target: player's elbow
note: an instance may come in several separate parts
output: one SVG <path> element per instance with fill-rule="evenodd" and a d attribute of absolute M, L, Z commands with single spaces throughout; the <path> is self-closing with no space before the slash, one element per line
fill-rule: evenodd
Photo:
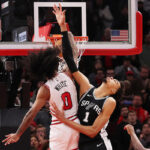
<path fill-rule="evenodd" d="M 89 130 L 88 135 L 90 138 L 94 138 L 98 133 L 98 132 L 95 128 L 91 127 L 90 132 Z"/>
<path fill-rule="evenodd" d="M 89 137 L 91 138 L 93 138 L 97 135 L 95 134 L 90 134 Z"/>

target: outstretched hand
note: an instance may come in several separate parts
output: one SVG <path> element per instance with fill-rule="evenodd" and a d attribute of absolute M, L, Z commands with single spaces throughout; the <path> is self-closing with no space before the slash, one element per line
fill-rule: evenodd
<path fill-rule="evenodd" d="M 62 122 L 63 122 L 65 118 L 64 113 L 64 111 L 60 111 L 54 102 L 50 104 L 52 105 L 51 106 L 54 108 L 51 108 L 51 114 L 56 117 L 56 118 Z"/>
<path fill-rule="evenodd" d="M 11 133 L 13 134 L 5 135 L 6 138 L 1 142 L 6 143 L 4 144 L 5 146 L 12 143 L 16 143 L 20 138 L 20 136 L 19 136 L 15 133 Z"/>
<path fill-rule="evenodd" d="M 57 21 L 59 25 L 60 26 L 65 25 L 65 14 L 66 10 L 63 10 L 62 12 L 62 7 L 60 3 L 59 2 L 59 6 L 58 8 L 55 4 L 53 7 L 53 13 L 55 14 Z"/>

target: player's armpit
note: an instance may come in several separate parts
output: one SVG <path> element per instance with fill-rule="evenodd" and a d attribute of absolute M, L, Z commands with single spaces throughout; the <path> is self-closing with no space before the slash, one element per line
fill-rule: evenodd
<path fill-rule="evenodd" d="M 47 86 L 43 85 L 43 87 L 42 85 L 38 91 L 36 99 L 32 107 L 32 109 L 36 110 L 34 111 L 38 111 L 46 104 L 46 100 L 47 102 L 50 98 L 50 92 Z"/>
<path fill-rule="evenodd" d="M 87 92 L 92 86 L 89 81 L 87 77 L 79 71 L 78 71 L 74 73 L 73 72 L 73 76 L 76 81 L 80 87 L 80 96 Z"/>

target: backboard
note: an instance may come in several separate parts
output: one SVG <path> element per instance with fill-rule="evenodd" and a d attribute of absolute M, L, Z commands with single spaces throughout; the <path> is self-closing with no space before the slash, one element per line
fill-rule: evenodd
<path fill-rule="evenodd" d="M 112 3 L 106 2 L 106 3 L 99 1 L 90 1 L 86 0 L 81 2 L 61 2 L 62 8 L 67 10 L 66 15 L 66 20 L 69 26 L 69 28 L 75 36 L 88 36 L 89 40 L 86 44 L 82 45 L 82 49 L 85 49 L 84 55 L 127 55 L 138 54 L 142 52 L 142 38 L 143 33 L 142 20 L 142 16 L 137 7 L 137 0 L 126 0 L 123 4 L 116 0 Z M 46 41 L 45 32 L 49 37 L 53 34 L 60 34 L 59 28 L 56 22 L 55 17 L 52 13 L 52 8 L 54 4 L 58 5 L 59 2 L 34 2 L 33 8 L 34 12 L 34 33 L 32 37 L 32 41 L 26 40 L 25 31 L 19 32 L 18 33 L 16 38 L 20 37 L 18 41 L 21 39 L 21 42 L 17 42 L 15 39 L 15 35 L 13 33 L 14 42 L 7 41 L 3 41 L 3 38 L 0 44 L 0 55 L 27 55 L 29 51 L 35 51 L 40 50 L 53 45 Z M 81 46 L 79 43 L 78 45 L 79 49 Z"/>

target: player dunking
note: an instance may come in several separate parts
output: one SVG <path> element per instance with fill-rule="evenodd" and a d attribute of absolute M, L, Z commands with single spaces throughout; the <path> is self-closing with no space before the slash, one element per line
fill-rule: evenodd
<path fill-rule="evenodd" d="M 107 133 L 105 129 L 106 129 L 110 117 L 114 110 L 116 106 L 116 101 L 113 97 L 109 96 L 115 94 L 119 96 L 121 94 L 122 90 L 122 84 L 118 81 L 117 80 L 112 78 L 108 78 L 105 80 L 103 82 L 98 88 L 93 87 L 89 82 L 87 78 L 78 70 L 75 63 L 73 59 L 72 49 L 69 42 L 68 37 L 67 31 L 65 23 L 65 14 L 60 5 L 59 8 L 55 5 L 54 8 L 54 13 L 56 16 L 58 23 L 60 26 L 63 37 L 62 39 L 63 41 L 63 56 L 65 59 L 70 70 L 71 71 L 74 78 L 79 85 L 80 87 L 80 98 L 78 110 L 78 117 L 80 121 L 81 124 L 76 123 L 67 119 L 65 116 L 63 111 L 59 110 L 59 108 L 54 104 L 56 103 L 52 103 L 53 108 L 52 109 L 52 115 L 56 116 L 59 120 L 74 129 L 80 132 L 79 147 L 80 150 L 112 150 L 112 147 L 110 141 L 107 137 Z"/>
<path fill-rule="evenodd" d="M 39 89 L 35 102 L 32 107 L 26 114 L 21 124 L 16 132 L 8 135 L 6 135 L 6 139 L 2 140 L 5 144 L 6 145 L 17 142 L 20 138 L 21 136 L 30 124 L 36 115 L 39 110 L 44 106 L 47 101 L 49 101 L 50 107 L 52 102 L 55 102 L 58 108 L 61 110 L 63 109 L 67 118 L 75 122 L 79 122 L 76 115 L 77 111 L 78 104 L 77 103 L 77 94 L 75 86 L 73 82 L 69 76 L 65 73 L 59 73 L 57 72 L 59 63 L 59 60 L 58 55 L 60 51 L 56 47 L 54 48 L 50 48 L 37 54 L 33 54 L 29 56 L 25 63 L 29 62 L 27 68 L 31 69 L 30 70 L 30 74 L 35 78 L 39 80 L 47 79 L 47 82 Z M 79 132 L 65 125 L 58 120 L 53 115 L 52 119 L 52 123 L 50 127 L 50 138 L 49 140 L 50 146 L 49 146 L 51 150 L 74 150 L 78 148 L 78 146 Z"/>

